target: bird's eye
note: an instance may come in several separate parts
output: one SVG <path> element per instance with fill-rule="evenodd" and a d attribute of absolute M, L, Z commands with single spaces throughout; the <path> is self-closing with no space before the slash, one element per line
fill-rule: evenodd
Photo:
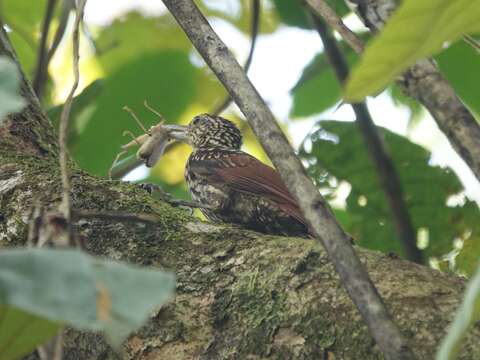
<path fill-rule="evenodd" d="M 195 117 L 192 122 L 193 125 L 197 125 L 201 122 L 201 118 L 199 117 Z"/>

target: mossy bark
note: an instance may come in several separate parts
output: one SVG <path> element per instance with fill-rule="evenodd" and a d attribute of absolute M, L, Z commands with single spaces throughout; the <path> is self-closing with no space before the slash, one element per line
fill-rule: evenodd
<path fill-rule="evenodd" d="M 74 209 L 155 213 L 159 219 L 158 224 L 150 224 L 89 219 L 76 222 L 75 229 L 91 254 L 172 270 L 177 274 L 177 294 L 170 304 L 153 314 L 150 321 L 138 333 L 131 336 L 119 352 L 122 359 L 179 359 L 202 358 L 206 359 L 249 358 L 308 359 L 376 359 L 381 357 L 360 316 L 342 287 L 324 251 L 313 242 L 305 239 L 268 236 L 233 227 L 202 223 L 183 212 L 155 199 L 134 185 L 95 178 L 75 169 L 72 175 Z M 357 249 L 371 276 L 403 333 L 411 340 L 414 351 L 424 360 L 432 357 L 462 297 L 465 281 L 460 278 L 379 253 Z M 17 142 L 10 142 L 5 135 L 0 141 L 4 150 L 0 156 L 0 246 L 22 246 L 26 239 L 28 215 L 33 202 L 51 208 L 55 207 L 61 200 L 61 187 L 57 161 L 53 152 L 42 156 L 16 151 Z M 65 359 L 113 359 L 117 356 L 101 336 L 68 330 L 65 339 Z M 480 358 L 480 326 L 476 325 L 464 343 L 461 359 Z"/>

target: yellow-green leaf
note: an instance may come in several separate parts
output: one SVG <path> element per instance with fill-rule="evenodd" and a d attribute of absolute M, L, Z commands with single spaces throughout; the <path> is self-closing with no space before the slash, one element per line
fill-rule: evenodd
<path fill-rule="evenodd" d="M 379 92 L 397 75 L 420 59 L 433 54 L 440 50 L 445 42 L 452 41 L 458 38 L 463 34 L 480 32 L 480 1 L 476 0 L 405 0 L 391 18 L 381 33 L 367 48 L 359 64 L 354 70 L 346 86 L 344 97 L 349 101 L 359 101 L 368 96 Z"/>
<path fill-rule="evenodd" d="M 467 286 L 462 304 L 461 304 L 444 340 L 443 340 L 436 356 L 436 360 L 448 360 L 455 359 L 462 340 L 471 325 L 480 319 L 480 265 L 475 274 Z"/>

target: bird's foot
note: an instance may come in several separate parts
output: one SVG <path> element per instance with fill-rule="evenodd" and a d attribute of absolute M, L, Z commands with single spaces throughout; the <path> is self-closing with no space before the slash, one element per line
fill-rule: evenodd
<path fill-rule="evenodd" d="M 211 206 L 193 201 L 191 201 L 180 199 L 175 199 L 169 194 L 162 189 L 159 185 L 148 183 L 142 183 L 138 185 L 151 194 L 157 196 L 161 200 L 169 203 L 170 205 L 188 210 L 190 213 L 190 215 L 193 214 L 193 209 L 197 208 L 204 209 L 214 209 Z"/>
<path fill-rule="evenodd" d="M 140 183 L 139 186 L 141 188 L 148 192 L 150 194 L 155 196 L 164 201 L 169 202 L 171 199 L 171 195 L 164 191 L 161 186 L 157 185 L 158 184 L 146 183 Z"/>

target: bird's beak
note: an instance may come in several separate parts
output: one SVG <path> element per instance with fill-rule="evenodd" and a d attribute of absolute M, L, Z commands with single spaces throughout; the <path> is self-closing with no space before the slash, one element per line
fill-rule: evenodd
<path fill-rule="evenodd" d="M 162 126 L 169 132 L 170 137 L 178 141 L 188 143 L 188 136 L 187 134 L 188 130 L 188 126 L 182 125 L 167 124 Z"/>

